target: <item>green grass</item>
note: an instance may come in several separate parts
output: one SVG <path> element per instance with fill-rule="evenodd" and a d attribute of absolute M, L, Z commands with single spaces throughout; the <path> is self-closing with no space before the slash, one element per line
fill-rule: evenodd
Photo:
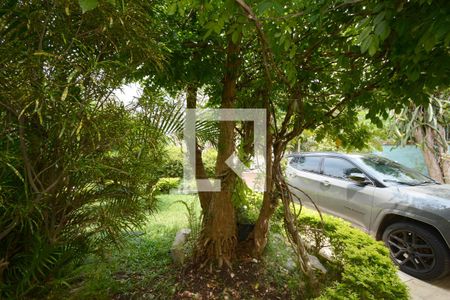
<path fill-rule="evenodd" d="M 145 227 L 147 233 L 158 233 L 161 228 L 168 228 L 172 229 L 175 228 L 179 229 L 187 226 L 187 212 L 185 206 L 178 201 L 183 201 L 187 202 L 194 201 L 198 212 L 200 209 L 199 202 L 196 196 L 178 195 L 158 195 L 159 201 L 159 211 L 155 215 L 149 216 L 148 222 Z"/>
<path fill-rule="evenodd" d="M 158 195 L 159 205 L 158 210 L 154 215 L 150 215 L 147 221 L 143 226 L 130 233 L 125 235 L 125 241 L 120 248 L 112 247 L 106 250 L 102 257 L 94 256 L 87 259 L 82 266 L 75 271 L 68 280 L 70 287 L 56 289 L 50 294 L 49 299 L 99 299 L 110 299 L 114 296 L 121 299 L 166 299 L 171 297 L 175 291 L 178 268 L 172 264 L 169 252 L 175 234 L 180 229 L 188 226 L 187 210 L 180 201 L 195 201 L 198 209 L 198 200 L 195 196 L 177 195 Z"/>

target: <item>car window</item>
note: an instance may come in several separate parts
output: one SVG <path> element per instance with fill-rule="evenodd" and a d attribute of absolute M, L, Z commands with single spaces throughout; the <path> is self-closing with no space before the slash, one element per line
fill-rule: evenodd
<path fill-rule="evenodd" d="M 320 169 L 320 167 L 321 157 L 315 156 L 299 156 L 301 157 L 296 157 L 292 159 L 290 164 L 295 168 L 302 171 L 314 172 L 319 173 Z"/>
<path fill-rule="evenodd" d="M 335 158 L 329 157 L 331 158 L 326 158 L 324 159 L 323 170 L 323 174 L 329 176 L 342 179 L 347 179 L 348 176 L 352 173 L 361 173 L 363 172 L 354 165 L 348 161 L 340 158 Z"/>
<path fill-rule="evenodd" d="M 381 181 L 389 185 L 401 184 L 416 185 L 428 182 L 431 182 L 430 178 L 423 175 L 417 171 L 407 168 L 395 162 L 389 160 L 385 158 L 376 156 L 365 156 L 367 157 L 356 158 L 359 162 L 363 163 L 368 170 Z"/>
<path fill-rule="evenodd" d="M 298 157 L 292 157 L 289 162 L 290 165 L 294 166 L 298 161 Z"/>

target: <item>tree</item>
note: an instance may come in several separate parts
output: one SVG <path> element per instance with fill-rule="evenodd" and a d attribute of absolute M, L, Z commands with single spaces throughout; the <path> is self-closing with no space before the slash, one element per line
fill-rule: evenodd
<path fill-rule="evenodd" d="M 440 61 L 448 61 L 448 28 L 442 1 L 413 1 L 397 3 L 378 1 L 302 1 L 295 2 L 257 1 L 248 2 L 237 0 L 224 3 L 185 1 L 171 3 L 168 9 L 172 13 L 177 13 L 185 20 L 185 24 L 195 24 L 196 31 L 185 29 L 204 38 L 203 47 L 213 51 L 211 55 L 223 58 L 222 76 L 205 83 L 210 91 L 210 107 L 254 107 L 265 108 L 270 112 L 268 136 L 268 158 L 267 187 L 260 213 L 253 232 L 244 244 L 248 254 L 260 255 L 265 248 L 270 220 L 280 198 L 284 200 L 286 219 L 293 240 L 297 241 L 298 255 L 304 269 L 308 271 L 308 262 L 298 234 L 289 219 L 290 196 L 283 177 L 281 163 L 286 147 L 291 140 L 301 135 L 304 130 L 321 127 L 326 131 L 338 126 L 345 131 L 353 130 L 355 117 L 361 108 L 368 108 L 367 117 L 379 125 L 388 108 L 400 108 L 407 102 L 410 95 L 415 94 L 415 102 L 426 101 L 425 90 L 448 82 L 448 70 L 436 68 Z M 203 229 L 204 233 L 199 242 L 199 254 L 204 262 L 218 262 L 219 266 L 234 256 L 232 198 L 234 175 L 229 175 L 223 161 L 233 148 L 242 149 L 252 148 L 236 146 L 234 142 L 243 143 L 248 132 L 245 125 L 239 122 L 235 124 L 239 136 L 235 139 L 229 124 L 221 124 L 219 139 L 225 143 L 217 159 L 216 177 L 225 179 L 225 191 L 211 196 L 216 204 L 208 207 Z M 412 29 L 408 22 L 413 13 L 417 21 L 417 29 Z M 235 64 L 230 65 L 230 60 L 234 55 L 238 57 Z M 440 29 L 438 34 L 433 31 L 435 27 Z M 220 98 L 216 90 L 222 90 Z M 229 47 L 237 43 L 239 47 Z M 240 65 L 236 73 L 235 67 Z"/>
<path fill-rule="evenodd" d="M 430 95 L 430 101 L 428 105 L 416 105 L 412 102 L 399 113 L 392 118 L 392 124 L 397 135 L 398 142 L 401 146 L 405 146 L 408 142 L 413 141 L 418 144 L 423 154 L 424 158 L 430 177 L 439 182 L 444 183 L 450 183 L 450 164 L 449 147 L 446 140 L 446 134 L 445 129 L 448 123 L 450 104 L 447 93 L 441 92 L 434 95 Z"/>

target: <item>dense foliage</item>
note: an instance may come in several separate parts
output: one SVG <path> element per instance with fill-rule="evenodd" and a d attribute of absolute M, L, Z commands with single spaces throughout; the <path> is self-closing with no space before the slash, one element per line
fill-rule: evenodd
<path fill-rule="evenodd" d="M 317 255 L 323 247 L 331 248 L 335 262 L 333 264 L 340 277 L 334 284 L 324 290 L 320 299 L 408 299 L 408 294 L 405 286 L 397 276 L 397 270 L 390 260 L 388 249 L 380 242 L 376 241 L 368 235 L 350 226 L 350 224 L 340 219 L 325 215 L 322 221 L 318 214 L 307 210 L 298 218 L 299 225 L 304 235 L 314 241 L 314 251 Z"/>
<path fill-rule="evenodd" d="M 180 178 L 176 177 L 161 177 L 153 187 L 151 192 L 155 195 L 162 194 L 168 194 L 173 190 L 179 188 L 180 182 Z"/>
<path fill-rule="evenodd" d="M 376 241 L 369 235 L 353 227 L 347 222 L 339 218 L 324 214 L 320 215 L 315 211 L 300 206 L 295 204 L 298 214 L 296 221 L 304 239 L 308 241 L 310 253 L 321 259 L 322 263 L 327 267 L 328 273 L 323 279 L 320 299 L 408 299 L 408 291 L 397 275 L 397 267 L 391 262 L 388 250 L 381 241 Z M 246 217 L 245 221 L 254 222 L 259 207 L 262 201 L 261 195 L 247 191 L 247 198 L 240 213 Z M 283 234 L 283 210 L 277 209 L 271 231 Z M 273 250 L 280 254 L 279 261 L 293 256 L 293 252 L 277 249 Z M 272 239 L 277 242 L 277 236 Z"/>
<path fill-rule="evenodd" d="M 59 276 L 66 266 L 78 261 L 87 253 L 101 251 L 104 244 L 114 242 L 124 229 L 139 225 L 148 209 L 154 209 L 149 189 L 157 180 L 155 168 L 160 163 L 163 135 L 149 124 L 146 110 L 129 110 L 114 100 L 113 91 L 134 74 L 141 60 L 161 64 L 161 51 L 155 45 L 156 28 L 147 27 L 154 21 L 151 5 L 129 1 L 121 7 L 106 3 L 94 11 L 83 14 L 77 3 L 57 1 L 3 1 L 0 8 L 0 258 L 0 297 L 17 297 L 28 294 Z"/>

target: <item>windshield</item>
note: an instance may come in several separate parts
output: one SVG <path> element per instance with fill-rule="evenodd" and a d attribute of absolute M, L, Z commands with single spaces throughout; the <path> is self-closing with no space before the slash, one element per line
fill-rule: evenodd
<path fill-rule="evenodd" d="M 382 157 L 376 156 L 366 156 L 357 158 L 357 160 L 363 164 L 368 170 L 371 173 L 379 180 L 390 185 L 395 184 L 416 185 L 435 182 L 427 177 L 423 175 L 417 171 L 407 168 L 397 163 Z"/>

